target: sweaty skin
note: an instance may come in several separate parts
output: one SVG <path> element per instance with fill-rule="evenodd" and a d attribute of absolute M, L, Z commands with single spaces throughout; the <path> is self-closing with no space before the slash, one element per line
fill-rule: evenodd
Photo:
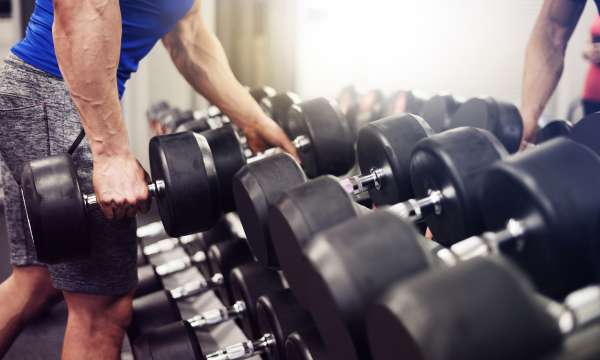
<path fill-rule="evenodd" d="M 537 127 L 537 122 L 556 87 L 563 72 L 566 47 L 585 6 L 585 1 L 559 0 L 545 0 L 542 6 L 528 43 L 526 53 L 522 92 L 522 102 L 521 111 L 524 123 L 524 142 L 530 142 L 534 138 Z"/>
<path fill-rule="evenodd" d="M 135 215 L 137 211 L 147 209 L 148 191 L 144 171 L 130 151 L 127 133 L 118 96 L 116 72 L 119 62 L 122 26 L 119 0 L 54 0 L 54 19 L 53 34 L 59 67 L 79 112 L 92 152 L 94 169 L 93 182 L 99 205 L 108 219 Z M 222 47 L 214 35 L 206 27 L 200 14 L 200 1 L 196 0 L 190 12 L 162 40 L 177 68 L 193 88 L 219 107 L 245 132 L 251 149 L 261 151 L 271 146 L 278 146 L 298 158 L 296 150 L 281 128 L 261 111 L 258 105 L 233 75 Z"/>

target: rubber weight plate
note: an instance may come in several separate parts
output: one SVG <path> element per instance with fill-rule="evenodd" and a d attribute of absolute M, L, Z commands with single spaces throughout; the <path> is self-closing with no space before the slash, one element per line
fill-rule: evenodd
<path fill-rule="evenodd" d="M 289 135 L 288 120 L 288 116 L 291 106 L 300 103 L 300 98 L 296 93 L 287 92 L 286 93 L 278 94 L 272 97 L 264 98 L 260 103 L 262 110 L 271 118 Z"/>
<path fill-rule="evenodd" d="M 492 132 L 500 141 L 510 153 L 514 153 L 519 149 L 523 132 L 523 123 L 518 109 L 512 104 L 495 100 L 490 97 L 485 98 L 473 98 L 466 101 L 456 112 L 453 118 L 453 127 L 462 127 L 466 126 L 480 128 Z"/>
<path fill-rule="evenodd" d="M 128 329 L 129 340 L 133 341 L 148 330 L 182 320 L 180 312 L 175 300 L 170 296 L 169 291 L 159 291 L 134 299 L 133 304 L 132 321 Z"/>
<path fill-rule="evenodd" d="M 317 98 L 292 106 L 289 115 L 289 126 L 292 137 L 305 136 L 311 141 L 306 149 L 300 149 L 299 154 L 306 174 L 310 178 L 325 174 L 341 175 L 347 173 L 352 167 L 354 163 L 354 139 L 345 120 L 334 102 L 324 98 Z"/>
<path fill-rule="evenodd" d="M 256 294 L 265 295 L 281 290 L 283 286 L 281 275 L 276 271 L 267 269 L 255 262 L 239 266 L 231 271 L 229 278 L 233 298 L 237 300 L 256 299 Z M 249 337 L 258 337 L 262 335 L 258 330 L 256 306 L 256 302 L 246 303 L 246 315 L 237 321 L 243 332 Z"/>
<path fill-rule="evenodd" d="M 188 322 L 182 321 L 150 330 L 135 341 L 132 345 L 132 350 L 135 359 L 154 360 L 166 360 L 181 359 L 198 360 L 205 359 L 204 355 L 219 350 L 218 345 L 215 341 L 213 335 L 199 332 L 197 334 Z"/>
<path fill-rule="evenodd" d="M 560 343 L 561 335 L 556 323 L 534 295 L 534 290 L 521 274 L 499 259 L 489 257 L 471 260 L 449 269 L 445 268 L 424 273 L 398 285 L 392 286 L 377 304 L 371 308 L 367 316 L 367 323 L 370 348 L 375 360 L 417 359 L 476 360 L 535 359 L 545 350 Z"/>
<path fill-rule="evenodd" d="M 276 344 L 267 353 L 266 358 L 273 360 L 283 360 L 287 359 L 285 355 L 285 343 L 288 336 L 298 329 L 310 329 L 313 325 L 309 314 L 300 308 L 293 295 L 290 289 L 283 290 L 260 297 L 257 302 L 257 318 L 260 337 L 264 334 L 273 334 Z"/>
<path fill-rule="evenodd" d="M 164 193 L 156 199 L 160 216 L 166 231 L 172 237 L 178 237 L 210 229 L 220 216 L 218 193 L 218 186 L 213 157 L 206 139 L 202 135 L 186 132 L 155 137 L 151 139 L 149 147 L 149 154 L 152 177 L 154 181 L 161 180 L 165 183 Z"/>
<path fill-rule="evenodd" d="M 600 180 L 600 158 L 585 146 L 564 138 L 559 138 L 495 164 L 484 174 L 483 189 L 480 205 L 487 230 L 496 231 L 505 228 L 509 218 L 522 222 L 525 229 L 523 240 L 504 244 L 501 250 L 508 255 L 531 277 L 539 291 L 560 301 L 568 293 L 598 280 L 600 273 L 598 226 L 600 195 L 595 189 Z"/>
<path fill-rule="evenodd" d="M 458 99 L 449 94 L 438 94 L 426 101 L 420 114 L 436 133 L 439 133 L 448 129 L 451 127 L 451 118 L 464 101 L 462 99 Z"/>
<path fill-rule="evenodd" d="M 310 284 L 306 281 L 304 248 L 309 239 L 319 232 L 359 215 L 360 209 L 340 185 L 336 178 L 329 176 L 324 176 L 297 187 L 283 194 L 281 198 L 269 211 L 269 228 L 277 258 L 289 284 L 296 294 L 299 303 L 305 306 L 314 295 L 307 289 Z"/>
<path fill-rule="evenodd" d="M 210 274 L 222 274 L 224 278 L 224 285 L 214 290 L 223 303 L 228 306 L 232 305 L 236 301 L 232 301 L 233 297 L 229 283 L 229 277 L 231 270 L 239 266 L 253 261 L 253 256 L 245 240 L 241 239 L 235 239 L 212 245 L 207 252 L 208 261 L 205 262 L 209 268 Z"/>
<path fill-rule="evenodd" d="M 268 267 L 277 267 L 278 263 L 268 229 L 268 207 L 279 199 L 283 192 L 306 182 L 306 177 L 298 164 L 289 154 L 282 153 L 264 159 L 245 166 L 237 173 L 233 180 L 233 192 L 238 213 L 246 234 L 248 242 L 259 262 Z"/>
<path fill-rule="evenodd" d="M 422 139 L 431 136 L 434 132 L 424 120 L 416 115 L 407 114 L 394 116 L 376 121 L 361 129 L 357 142 L 358 163 L 362 174 L 369 174 L 373 169 L 382 170 L 383 174 L 380 178 L 380 189 L 372 189 L 368 192 L 374 204 L 378 206 L 395 204 L 410 199 L 414 196 L 410 180 L 409 166 L 411 155 L 415 145 Z"/>
<path fill-rule="evenodd" d="M 535 144 L 540 144 L 549 140 L 562 136 L 568 136 L 571 134 L 572 126 L 570 123 L 564 120 L 554 120 L 549 122 L 542 128 L 537 131 L 535 139 Z"/>
<path fill-rule="evenodd" d="M 600 140 L 597 136 L 600 126 L 600 113 L 594 113 L 585 117 L 574 125 L 571 132 L 570 137 L 577 142 L 585 145 L 591 149 L 598 154 L 600 154 Z"/>
<path fill-rule="evenodd" d="M 285 354 L 287 360 L 326 360 L 330 358 L 327 353 L 321 338 L 316 329 L 305 329 L 296 331 L 289 336 L 285 343 L 286 355 Z"/>
<path fill-rule="evenodd" d="M 507 152 L 497 139 L 488 131 L 476 128 L 463 127 L 451 130 L 430 137 L 417 144 L 413 153 L 410 165 L 411 179 L 416 198 L 426 198 L 430 191 L 442 191 L 441 213 L 426 217 L 425 221 L 431 230 L 437 242 L 445 246 L 449 246 L 467 237 L 481 233 L 485 230 L 482 215 L 478 204 L 482 183 L 482 172 L 494 163 L 508 156 Z"/>
<path fill-rule="evenodd" d="M 66 154 L 61 154 L 29 162 L 24 165 L 21 176 L 21 190 L 30 232 L 35 248 L 38 260 L 50 264 L 91 254 L 92 245 L 88 230 L 88 224 L 82 195 L 77 178 L 77 174 L 70 156 Z"/>
<path fill-rule="evenodd" d="M 306 253 L 310 266 L 305 272 L 305 282 L 310 285 L 306 288 L 315 299 L 307 307 L 313 318 L 333 359 L 346 360 L 368 359 L 370 354 L 366 338 L 364 315 L 369 306 L 378 298 L 391 283 L 405 279 L 430 267 L 432 261 L 428 252 L 424 250 L 426 240 L 419 235 L 413 224 L 403 221 L 389 212 L 379 211 L 336 226 L 317 235 L 307 244 Z"/>

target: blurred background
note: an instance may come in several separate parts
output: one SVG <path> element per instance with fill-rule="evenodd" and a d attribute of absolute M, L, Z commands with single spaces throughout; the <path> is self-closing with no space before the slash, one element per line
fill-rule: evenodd
<path fill-rule="evenodd" d="M 304 98 L 316 96 L 335 96 L 345 85 L 354 84 L 361 88 L 378 88 L 390 92 L 397 89 L 415 89 L 432 94 L 445 90 L 465 97 L 488 95 L 520 104 L 521 80 L 525 46 L 542 0 L 506 0 L 502 1 L 454 0 L 391 1 L 383 0 L 203 0 L 203 17 L 223 43 L 235 73 L 244 84 L 250 86 L 269 85 L 280 91 L 294 91 Z M 183 109 L 202 107 L 204 103 L 185 83 L 177 73 L 162 45 L 158 44 L 129 84 L 127 94 L 123 101 L 133 147 L 144 164 L 148 137 L 145 113 L 150 104 L 163 100 Z M 547 110 L 549 117 L 564 117 L 570 102 L 580 95 L 587 66 L 580 54 L 589 35 L 589 27 L 596 14 L 593 2 L 589 2 L 568 49 L 565 72 L 560 85 Z M 0 56 L 4 57 L 22 33 L 22 27 L 33 6 L 33 0 L 0 0 L 0 10 L 5 14 L 0 20 Z"/>

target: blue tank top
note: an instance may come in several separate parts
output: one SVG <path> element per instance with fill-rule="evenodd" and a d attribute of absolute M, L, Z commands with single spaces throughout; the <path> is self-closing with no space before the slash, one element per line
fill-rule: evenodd
<path fill-rule="evenodd" d="M 132 73 L 137 71 L 139 62 L 146 56 L 156 43 L 160 39 L 170 31 L 182 17 L 186 15 L 192 7 L 194 0 L 119 0 L 120 4 L 122 20 L 122 38 L 120 60 L 117 72 L 119 95 L 123 95 L 126 81 L 130 78 Z M 25 38 L 13 47 L 11 51 L 22 60 L 38 69 L 58 77 L 62 77 L 58 65 L 55 53 L 52 34 L 53 14 L 53 0 L 36 0 L 35 8 L 28 25 Z"/>

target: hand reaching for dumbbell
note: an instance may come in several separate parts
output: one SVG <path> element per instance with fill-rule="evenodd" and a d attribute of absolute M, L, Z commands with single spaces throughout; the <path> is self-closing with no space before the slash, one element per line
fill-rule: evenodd
<path fill-rule="evenodd" d="M 291 141 L 279 125 L 271 119 L 265 116 L 260 121 L 253 123 L 247 127 L 242 129 L 247 139 L 249 147 L 253 152 L 258 153 L 262 152 L 274 146 L 279 147 L 299 161 L 299 156 L 295 147 Z"/>
<path fill-rule="evenodd" d="M 100 207 L 104 215 L 109 219 L 121 219 L 135 216 L 137 212 L 147 212 L 149 209 L 149 193 L 148 186 L 149 178 L 145 171 L 134 156 L 129 151 L 124 154 L 115 156 L 94 156 L 93 183 L 97 203 Z"/>

